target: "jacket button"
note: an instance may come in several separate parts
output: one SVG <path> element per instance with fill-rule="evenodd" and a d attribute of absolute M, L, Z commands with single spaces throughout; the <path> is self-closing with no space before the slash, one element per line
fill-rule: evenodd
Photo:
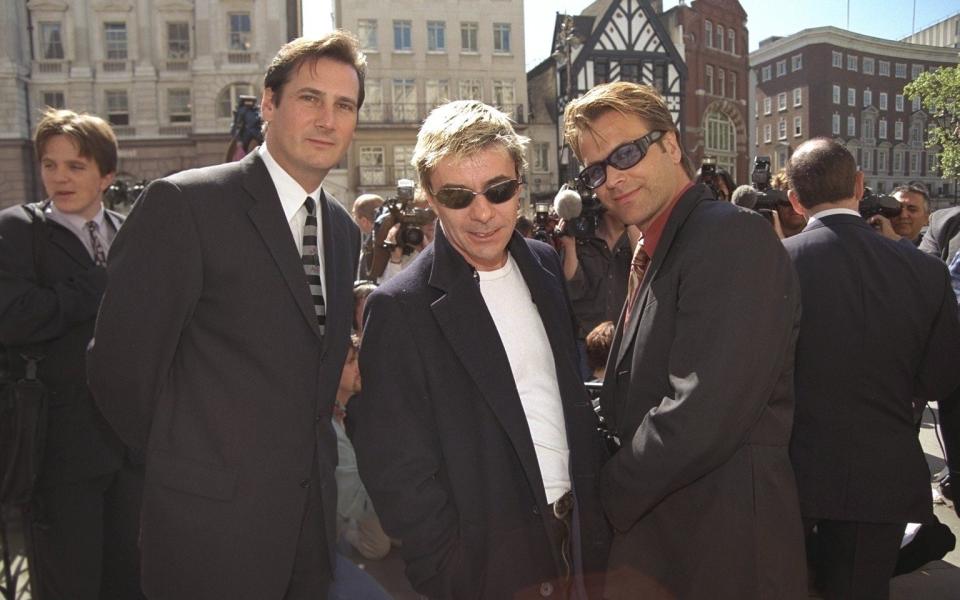
<path fill-rule="evenodd" d="M 539 592 L 542 597 L 547 597 L 551 596 L 554 590 L 553 585 L 549 582 L 545 582 L 540 584 L 539 588 Z"/>
<path fill-rule="evenodd" d="M 303 489 L 309 488 L 310 484 L 310 480 L 309 479 L 305 479 L 300 482 L 300 487 L 305 488 Z"/>
<path fill-rule="evenodd" d="M 537 505 L 533 505 L 532 508 L 532 513 L 535 515 L 539 515 L 540 513 L 539 507 Z"/>

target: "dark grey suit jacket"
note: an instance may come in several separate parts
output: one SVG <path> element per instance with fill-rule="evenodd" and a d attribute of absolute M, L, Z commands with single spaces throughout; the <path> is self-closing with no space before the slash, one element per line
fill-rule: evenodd
<path fill-rule="evenodd" d="M 540 597 L 540 592 L 554 590 L 561 566 L 546 536 L 547 502 L 531 435 L 500 336 L 482 298 L 473 270 L 450 244 L 438 226 L 435 241 L 403 271 L 367 298 L 363 345 L 359 356 L 364 392 L 349 404 L 348 429 L 357 452 L 360 473 L 387 533 L 401 539 L 408 577 L 416 590 L 432 598 L 489 598 Z M 597 421 L 577 369 L 573 320 L 557 253 L 547 245 L 514 235 L 509 247 L 541 316 L 554 358 L 567 428 L 571 477 L 577 502 L 575 554 L 584 571 L 597 577 L 605 562 L 609 536 L 597 495 L 597 481 L 604 450 L 596 429 Z"/>
<path fill-rule="evenodd" d="M 937 210 L 931 214 L 929 220 L 929 226 L 921 241 L 919 248 L 926 253 L 937 256 L 946 263 L 960 251 L 960 206 Z"/>
<path fill-rule="evenodd" d="M 601 400 L 603 411 L 624 444 L 603 469 L 601 492 L 606 513 L 615 527 L 607 589 L 609 598 L 805 598 L 806 580 L 801 522 L 788 445 L 793 408 L 792 380 L 793 354 L 799 320 L 799 288 L 788 258 L 768 223 L 757 214 L 725 202 L 715 202 L 706 186 L 694 186 L 681 197 L 672 211 L 642 283 L 630 323 L 619 324 L 609 360 Z"/>
<path fill-rule="evenodd" d="M 330 423 L 331 411 L 348 344 L 353 310 L 352 283 L 359 253 L 359 232 L 346 212 L 331 198 L 321 202 L 326 282 L 327 335 L 320 334 L 301 262 L 275 188 L 258 152 L 239 162 L 189 171 L 152 183 L 138 202 L 111 250 L 108 283 L 89 356 L 90 385 L 104 414 L 127 444 L 146 449 L 147 468 L 142 517 L 143 588 L 149 598 L 282 598 L 289 580 L 308 491 L 305 487 L 317 454 L 328 548 L 334 542 L 336 439 Z"/>
<path fill-rule="evenodd" d="M 956 303 L 944 264 L 907 244 L 890 241 L 877 234 L 859 216 L 839 214 L 812 221 L 803 232 L 784 241 L 800 277 L 803 302 L 803 319 L 797 347 L 796 370 L 797 405 L 791 447 L 804 517 L 880 523 L 923 522 L 932 512 L 929 470 L 914 426 L 912 398 L 941 399 L 960 384 L 960 330 Z"/>

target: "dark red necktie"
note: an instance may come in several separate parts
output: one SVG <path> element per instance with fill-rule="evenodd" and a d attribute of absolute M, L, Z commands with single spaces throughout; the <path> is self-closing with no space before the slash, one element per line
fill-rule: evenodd
<path fill-rule="evenodd" d="M 642 238 L 638 243 L 631 262 L 628 283 L 626 307 L 624 325 L 629 324 L 631 313 L 639 295 L 640 285 L 651 260 L 644 248 Z"/>

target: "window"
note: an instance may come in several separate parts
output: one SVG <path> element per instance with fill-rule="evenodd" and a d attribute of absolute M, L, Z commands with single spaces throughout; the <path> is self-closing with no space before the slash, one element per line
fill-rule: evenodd
<path fill-rule="evenodd" d="M 852 71 L 858 71 L 858 57 L 854 55 L 847 55 L 847 70 Z"/>
<path fill-rule="evenodd" d="M 763 67 L 761 71 L 762 75 L 761 78 L 763 82 L 769 81 L 771 78 L 771 67 L 772 66 L 768 65 Z"/>
<path fill-rule="evenodd" d="M 911 79 L 916 79 L 923 71 L 923 65 L 912 64 L 911 67 Z"/>
<path fill-rule="evenodd" d="M 874 75 L 874 70 L 875 60 L 872 58 L 864 57 L 862 64 L 862 70 L 864 74 L 869 75 Z"/>
<path fill-rule="evenodd" d="M 917 111 L 921 110 L 921 100 L 919 96 L 912 98 L 912 111 Z"/>
<path fill-rule="evenodd" d="M 910 127 L 909 138 L 910 144 L 917 147 L 922 146 L 922 141 L 923 127 L 919 123 L 915 123 Z"/>
<path fill-rule="evenodd" d="M 903 122 L 898 119 L 895 123 L 894 140 L 903 140 Z"/>
<path fill-rule="evenodd" d="M 549 143 L 533 143 L 532 162 L 532 171 L 540 173 L 549 172 Z"/>
<path fill-rule="evenodd" d="M 364 101 L 359 113 L 359 120 L 369 122 L 380 123 L 384 121 L 384 111 L 382 83 L 379 79 L 366 79 L 364 83 L 365 94 Z"/>
<path fill-rule="evenodd" d="M 851 137 L 855 137 L 856 133 L 856 118 L 852 115 L 847 116 L 847 136 Z"/>
<path fill-rule="evenodd" d="M 477 39 L 478 37 L 478 24 L 474 22 L 465 22 L 461 24 L 461 52 L 478 52 L 478 47 Z"/>
<path fill-rule="evenodd" d="M 192 121 L 191 100 L 191 94 L 190 89 L 169 89 L 167 92 L 167 102 L 169 121 L 171 123 L 189 123 Z"/>
<path fill-rule="evenodd" d="M 713 48 L 713 29 L 711 21 L 705 19 L 704 26 L 704 36 L 705 44 L 707 48 Z"/>
<path fill-rule="evenodd" d="M 872 105 L 872 90 L 866 89 L 863 93 L 863 107 L 868 107 Z"/>
<path fill-rule="evenodd" d="M 802 117 L 798 116 L 795 116 L 793 122 L 793 127 L 794 131 L 793 133 L 794 137 L 800 137 L 802 134 Z"/>
<path fill-rule="evenodd" d="M 411 145 L 398 145 L 393 147 L 393 180 L 404 178 L 416 180 L 415 169 L 411 163 L 414 147 Z"/>
<path fill-rule="evenodd" d="M 890 76 L 890 62 L 881 60 L 879 64 L 878 72 L 880 76 Z"/>
<path fill-rule="evenodd" d="M 842 52 L 832 51 L 832 66 L 836 68 L 842 68 L 842 56 L 843 58 Z"/>
<path fill-rule="evenodd" d="M 126 90 L 109 90 L 105 92 L 105 99 L 107 116 L 107 120 L 111 125 L 124 126 L 129 125 L 130 120 L 129 115 L 128 96 Z"/>
<path fill-rule="evenodd" d="M 847 95 L 847 105 L 852 107 L 856 105 L 856 89 L 851 87 L 852 88 L 848 88 Z"/>
<path fill-rule="evenodd" d="M 418 120 L 415 81 L 412 79 L 393 79 L 393 112 L 394 122 L 415 122 Z"/>
<path fill-rule="evenodd" d="M 837 112 L 832 115 L 832 135 L 839 135 L 841 128 L 841 121 L 840 116 Z"/>
<path fill-rule="evenodd" d="M 764 114 L 767 115 L 771 114 L 771 110 L 772 100 L 770 97 L 765 97 L 763 101 L 764 102 L 763 107 L 764 105 Z"/>
<path fill-rule="evenodd" d="M 872 150 L 868 149 L 864 149 L 862 153 L 861 170 L 868 172 L 872 171 Z"/>
<path fill-rule="evenodd" d="M 787 106 L 787 96 L 786 92 L 780 92 L 777 97 L 777 107 L 778 111 L 782 111 L 786 110 Z"/>
<path fill-rule="evenodd" d="M 66 107 L 64 92 L 58 91 L 47 91 L 42 93 L 42 102 L 44 106 L 56 109 L 62 109 Z"/>
<path fill-rule="evenodd" d="M 938 155 L 930 152 L 928 152 L 927 157 L 927 174 L 935 174 L 938 169 Z"/>
<path fill-rule="evenodd" d="M 832 85 L 832 96 L 834 104 L 841 104 L 841 86 L 837 85 Z"/>
<path fill-rule="evenodd" d="M 640 82 L 640 68 L 639 63 L 631 62 L 629 63 L 621 63 L 620 76 L 620 80 L 623 81 L 638 83 Z"/>
<path fill-rule="evenodd" d="M 394 43 L 393 47 L 394 51 L 407 52 L 412 51 L 412 42 L 411 38 L 412 24 L 411 20 L 393 20 L 393 27 Z"/>
<path fill-rule="evenodd" d="M 609 82 L 609 63 L 604 60 L 595 60 L 593 68 L 594 72 L 594 80 L 595 84 L 600 84 Z"/>
<path fill-rule="evenodd" d="M 895 150 L 893 154 L 893 170 L 894 174 L 901 174 L 903 167 L 903 152 L 899 150 Z"/>
<path fill-rule="evenodd" d="M 446 50 L 445 35 L 445 22 L 441 21 L 428 21 L 427 24 L 428 42 L 427 47 L 428 51 L 438 52 L 442 52 Z"/>
<path fill-rule="evenodd" d="M 40 22 L 39 24 L 41 45 L 40 52 L 41 57 L 45 60 L 59 60 L 65 57 L 64 49 L 61 30 L 61 23 L 57 22 Z"/>
<path fill-rule="evenodd" d="M 875 140 L 874 133 L 874 122 L 873 118 L 869 117 L 864 117 L 862 124 L 862 138 L 866 140 L 873 141 Z"/>
<path fill-rule="evenodd" d="M 888 106 L 888 94 L 885 92 L 881 92 L 879 95 L 879 110 L 887 110 Z"/>
<path fill-rule="evenodd" d="M 732 99 L 737 99 L 737 77 L 736 72 L 731 71 L 729 79 L 730 79 L 730 93 L 729 97 Z"/>
<path fill-rule="evenodd" d="M 755 146 L 759 146 L 759 129 L 754 127 L 753 132 L 753 142 Z"/>
<path fill-rule="evenodd" d="M 501 53 L 507 53 L 511 52 L 510 32 L 511 25 L 507 23 L 493 23 L 493 42 L 494 52 Z"/>
<path fill-rule="evenodd" d="M 359 149 L 359 160 L 360 184 L 368 186 L 379 185 L 385 185 L 386 179 L 384 165 L 384 150 L 382 146 L 361 146 Z"/>
<path fill-rule="evenodd" d="M 706 115 L 705 126 L 705 154 L 715 156 L 717 160 L 717 165 L 732 173 L 736 172 L 736 138 L 735 127 L 731 119 L 722 113 L 711 112 Z"/>
<path fill-rule="evenodd" d="M 903 112 L 904 108 L 904 98 L 902 94 L 897 94 L 895 97 L 895 110 L 899 112 Z"/>
<path fill-rule="evenodd" d="M 357 36 L 359 40 L 361 48 L 366 51 L 378 50 L 378 35 L 377 20 L 373 19 L 359 19 L 357 25 Z"/>
<path fill-rule="evenodd" d="M 732 54 L 736 54 L 736 45 L 735 40 L 736 38 L 734 29 L 727 29 L 727 37 L 728 41 L 727 46 L 727 50 Z"/>
<path fill-rule="evenodd" d="M 879 139 L 887 139 L 887 122 L 885 118 L 881 118 L 878 123 L 878 135 Z"/>
<path fill-rule="evenodd" d="M 777 61 L 776 66 L 776 76 L 779 77 L 786 75 L 786 60 L 780 60 L 782 61 Z"/>
<path fill-rule="evenodd" d="M 127 52 L 127 27 L 125 22 L 106 22 L 104 28 L 105 56 L 106 60 L 126 60 L 128 55 Z"/>
<path fill-rule="evenodd" d="M 716 42 L 715 47 L 719 50 L 724 51 L 724 30 L 723 26 L 718 24 L 716 27 Z"/>
<path fill-rule="evenodd" d="M 459 83 L 459 95 L 460 99 L 469 99 L 482 101 L 482 88 L 480 80 L 461 80 Z"/>
<path fill-rule="evenodd" d="M 234 109 L 237 105 L 238 101 L 240 95 L 249 95 L 256 96 L 257 94 L 252 85 L 245 83 L 235 83 L 222 88 L 217 97 L 216 104 L 216 114 L 217 118 L 232 118 Z"/>
<path fill-rule="evenodd" d="M 492 80 L 493 104 L 508 114 L 513 112 L 516 107 L 515 92 L 514 82 L 503 80 Z"/>
<path fill-rule="evenodd" d="M 167 58 L 173 60 L 187 60 L 190 56 L 190 36 L 189 23 L 185 22 L 167 22 Z"/>
<path fill-rule="evenodd" d="M 718 92 L 720 96 L 724 96 L 726 87 L 725 78 L 725 72 L 723 68 L 719 68 L 717 73 L 718 77 L 717 86 Z"/>
<path fill-rule="evenodd" d="M 906 63 L 895 63 L 895 77 L 900 78 L 906 78 Z"/>
<path fill-rule="evenodd" d="M 780 118 L 778 122 L 778 139 L 783 140 L 787 138 L 787 124 L 785 118 Z"/>
<path fill-rule="evenodd" d="M 451 99 L 448 80 L 426 80 L 425 85 L 425 99 L 428 106 L 428 110 L 434 107 L 447 102 Z"/>
<path fill-rule="evenodd" d="M 772 140 L 772 127 L 769 123 L 764 125 L 764 142 L 769 144 Z"/>
<path fill-rule="evenodd" d="M 877 152 L 877 160 L 876 162 L 877 170 L 882 173 L 886 171 L 887 167 L 887 154 L 886 150 L 880 149 Z"/>
<path fill-rule="evenodd" d="M 802 105 L 802 92 L 801 88 L 795 88 L 793 91 L 793 106 L 798 107 Z"/>
<path fill-rule="evenodd" d="M 920 175 L 919 163 L 920 164 L 920 152 L 910 152 L 909 155 L 910 158 L 909 163 L 910 169 L 907 175 L 911 174 Z"/>
<path fill-rule="evenodd" d="M 251 47 L 251 20 L 250 13 L 231 13 L 228 15 L 229 23 L 229 39 L 228 41 L 229 49 L 235 51 L 248 51 Z"/>
<path fill-rule="evenodd" d="M 801 70 L 802 68 L 802 54 L 798 54 L 791 57 L 791 72 Z"/>

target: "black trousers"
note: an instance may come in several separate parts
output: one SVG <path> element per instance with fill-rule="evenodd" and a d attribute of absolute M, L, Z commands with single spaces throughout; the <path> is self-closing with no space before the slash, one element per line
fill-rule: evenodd
<path fill-rule="evenodd" d="M 889 598 L 889 583 L 894 571 L 905 526 L 900 524 L 804 519 L 808 559 L 814 574 L 815 584 L 824 599 L 863 600 L 885 600 Z"/>
<path fill-rule="evenodd" d="M 138 540 L 139 536 L 139 519 L 143 482 L 143 466 L 126 463 L 116 472 L 77 482 L 65 483 L 37 490 L 31 509 L 33 542 L 37 565 L 34 586 L 42 600 L 114 600 L 141 599 Z"/>

